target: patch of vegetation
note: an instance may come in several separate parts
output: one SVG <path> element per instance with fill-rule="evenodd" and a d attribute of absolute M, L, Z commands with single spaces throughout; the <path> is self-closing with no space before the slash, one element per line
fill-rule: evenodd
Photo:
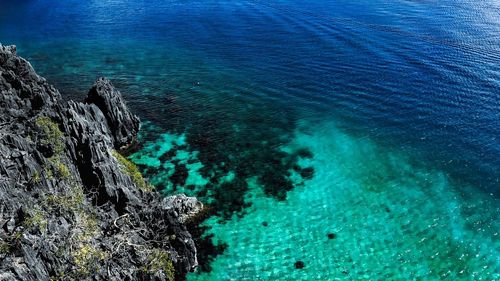
<path fill-rule="evenodd" d="M 76 185 L 67 190 L 66 194 L 51 194 L 47 196 L 46 201 L 51 207 L 55 207 L 70 211 L 80 211 L 85 199 L 85 195 L 83 189 L 80 185 Z"/>
<path fill-rule="evenodd" d="M 57 165 L 57 170 L 61 177 L 65 178 L 69 178 L 70 177 L 70 173 L 69 169 L 67 165 L 63 163 L 59 163 L 58 167 Z"/>
<path fill-rule="evenodd" d="M 46 197 L 45 202 L 51 210 L 57 209 L 61 212 L 69 212 L 74 214 L 75 221 L 73 225 L 73 232 L 74 230 L 73 241 L 77 244 L 87 244 L 99 233 L 99 221 L 95 212 L 95 210 L 89 208 L 85 208 L 85 195 L 83 189 L 80 185 L 74 185 L 63 194 L 51 194 Z M 78 255 L 80 262 L 83 257 L 83 253 L 74 253 L 77 257 Z M 87 254 L 87 251 L 83 252 Z"/>
<path fill-rule="evenodd" d="M 11 244 L 7 242 L 2 240 L 1 242 L 0 240 L 0 255 L 5 255 L 10 253 L 11 251 Z"/>
<path fill-rule="evenodd" d="M 99 221 L 97 215 L 93 209 L 85 208 L 85 196 L 82 187 L 78 185 L 71 188 L 66 195 L 52 195 L 47 198 L 47 202 L 53 207 L 57 207 L 69 212 L 73 212 L 76 220 L 73 224 L 72 235 L 70 245 L 77 245 L 71 247 L 71 255 L 73 264 L 75 268 L 72 272 L 72 278 L 76 279 L 80 279 L 91 274 L 99 268 L 100 262 L 108 258 L 109 253 L 99 248 L 92 241 L 99 233 Z"/>
<path fill-rule="evenodd" d="M 40 207 L 36 207 L 30 212 L 29 217 L 25 220 L 24 225 L 27 227 L 31 228 L 36 227 L 43 233 L 46 229 L 48 222 L 46 217 L 46 213 L 39 208 Z"/>
<path fill-rule="evenodd" d="M 87 275 L 99 268 L 99 262 L 103 261 L 108 258 L 108 253 L 88 243 L 84 243 L 77 248 L 78 249 L 73 250 L 72 255 L 73 262 L 76 268 L 76 273 L 79 275 Z"/>
<path fill-rule="evenodd" d="M 100 263 L 109 257 L 109 253 L 106 251 L 99 248 L 92 242 L 99 232 L 99 222 L 96 214 L 83 209 L 83 206 L 72 207 L 76 214 L 76 221 L 73 228 L 74 234 L 71 240 L 71 244 L 76 246 L 71 248 L 71 256 L 75 268 L 72 274 L 74 275 L 75 279 L 82 279 L 79 277 L 84 277 L 88 276 L 100 268 Z M 62 202 L 66 203 L 71 202 L 71 200 Z M 78 198 L 75 202 L 79 202 Z"/>
<path fill-rule="evenodd" d="M 61 212 L 69 212 L 73 214 L 75 219 L 73 225 L 70 245 L 77 245 L 71 247 L 71 258 L 75 268 L 72 275 L 76 279 L 90 274 L 99 268 L 99 262 L 104 260 L 110 255 L 105 251 L 100 249 L 92 243 L 93 239 L 99 234 L 99 221 L 97 215 L 93 209 L 85 205 L 85 194 L 82 186 L 75 184 L 64 193 L 48 195 L 45 199 L 46 206 L 51 210 L 58 210 Z M 55 280 L 62 278 L 55 276 Z"/>
<path fill-rule="evenodd" d="M 91 213 L 83 212 L 79 212 L 78 214 L 77 223 L 80 233 L 76 235 L 76 239 L 81 242 L 88 241 L 92 239 L 98 233 L 99 229 L 99 223 L 96 215 Z"/>
<path fill-rule="evenodd" d="M 21 231 L 16 231 L 12 236 L 13 241 L 18 241 L 22 238 L 23 234 Z"/>
<path fill-rule="evenodd" d="M 35 171 L 32 177 L 33 183 L 37 184 L 41 182 L 41 176 L 43 175 L 45 179 L 50 180 L 56 179 L 64 181 L 65 180 L 71 179 L 71 173 L 69 168 L 66 164 L 61 161 L 59 156 L 53 156 L 48 159 L 49 163 L 45 166 L 42 175 L 37 171 Z"/>
<path fill-rule="evenodd" d="M 175 281 L 175 271 L 170 255 L 167 251 L 159 249 L 153 249 L 148 256 L 148 261 L 143 270 L 150 273 L 154 273 L 162 270 L 165 274 L 168 281 Z"/>
<path fill-rule="evenodd" d="M 50 277 L 50 280 L 53 281 L 61 280 L 65 280 L 65 272 L 63 271 L 61 271 L 55 274 L 55 275 Z"/>
<path fill-rule="evenodd" d="M 37 171 L 35 171 L 32 176 L 32 182 L 36 184 L 39 184 L 41 181 L 41 176 L 39 172 Z"/>
<path fill-rule="evenodd" d="M 38 132 L 37 145 L 40 145 L 44 152 L 44 156 L 48 157 L 49 164 L 44 167 L 43 175 L 47 180 L 51 180 L 55 178 L 62 180 L 68 180 L 71 176 L 70 169 L 61 159 L 63 155 L 65 145 L 64 142 L 64 135 L 57 123 L 48 117 L 42 116 L 44 117 L 39 117 L 34 121 Z M 37 172 L 33 182 L 37 183 L 36 180 L 41 179 L 41 175 Z"/>
<path fill-rule="evenodd" d="M 45 167 L 44 170 L 44 175 L 47 180 L 52 180 L 54 177 L 52 169 L 49 167 Z"/>
<path fill-rule="evenodd" d="M 0 239 L 0 259 L 2 259 L 2 256 L 5 256 L 16 252 L 20 245 L 20 241 L 23 235 L 23 232 L 19 231 L 17 231 L 12 234 Z"/>
<path fill-rule="evenodd" d="M 44 117 L 38 117 L 35 122 L 36 126 L 41 130 L 42 135 L 39 141 L 41 145 L 49 147 L 53 147 L 54 153 L 55 155 L 59 155 L 63 152 L 64 148 L 64 144 L 63 140 L 64 134 L 60 130 L 57 123 L 48 117 L 42 116 Z"/>
<path fill-rule="evenodd" d="M 60 156 L 57 155 L 50 158 L 49 157 L 49 162 L 51 165 L 51 174 L 53 177 L 54 173 L 56 177 L 61 180 L 66 180 L 70 178 L 71 174 L 69 168 L 66 164 L 61 161 Z"/>
<path fill-rule="evenodd" d="M 113 149 L 112 154 L 115 157 L 119 163 L 121 167 L 121 171 L 129 176 L 138 187 L 142 190 L 148 192 L 150 192 L 154 190 L 154 186 L 146 182 L 139 170 L 137 166 L 125 157 L 118 152 L 114 150 Z"/>

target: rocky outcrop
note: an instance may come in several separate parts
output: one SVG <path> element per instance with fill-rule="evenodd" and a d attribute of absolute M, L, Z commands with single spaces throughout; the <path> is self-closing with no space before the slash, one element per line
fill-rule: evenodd
<path fill-rule="evenodd" d="M 194 197 L 188 197 L 183 194 L 176 196 L 172 196 L 164 198 L 161 205 L 164 210 L 174 211 L 178 215 L 180 222 L 184 223 L 188 221 L 194 217 L 202 212 L 203 208 L 203 204 Z"/>
<path fill-rule="evenodd" d="M 182 280 L 186 273 L 197 266 L 196 250 L 192 239 L 184 224 L 201 210 L 202 204 L 195 199 L 181 195 L 162 199 L 140 175 L 134 165 L 116 151 L 133 145 L 139 128 L 139 119 L 129 111 L 121 95 L 106 78 L 100 78 L 90 90 L 84 102 L 63 101 L 59 92 L 35 72 L 29 62 L 17 56 L 15 46 L 0 46 L 0 280 Z"/>
<path fill-rule="evenodd" d="M 103 112 L 107 122 L 108 127 L 111 129 L 111 133 L 116 148 L 123 148 L 129 146 L 134 140 L 135 132 L 139 131 L 139 118 L 129 112 L 125 103 L 120 93 L 116 90 L 108 79 L 104 78 L 99 78 L 89 92 L 85 102 L 89 104 L 94 104 Z"/>

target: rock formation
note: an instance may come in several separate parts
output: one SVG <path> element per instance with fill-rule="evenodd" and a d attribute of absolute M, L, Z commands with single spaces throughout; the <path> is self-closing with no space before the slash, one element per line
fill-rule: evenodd
<path fill-rule="evenodd" d="M 129 111 L 121 95 L 106 78 L 99 78 L 83 103 L 63 100 L 59 92 L 44 79 L 36 74 L 29 62 L 17 56 L 15 46 L 0 46 L 0 280 L 182 280 L 186 273 L 197 266 L 196 250 L 192 239 L 184 224 L 201 210 L 202 206 L 196 199 L 183 196 L 161 198 L 142 177 L 135 166 L 118 152 L 134 143 L 139 127 L 139 119 Z"/>

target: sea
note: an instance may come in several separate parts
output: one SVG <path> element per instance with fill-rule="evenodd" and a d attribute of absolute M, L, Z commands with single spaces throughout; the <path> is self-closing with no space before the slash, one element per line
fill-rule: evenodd
<path fill-rule="evenodd" d="M 85 0 L 0 0 L 0 44 L 16 44 L 19 55 L 29 60 L 38 73 L 59 89 L 65 99 L 83 100 L 96 78 L 106 75 L 123 94 L 131 108 L 142 119 L 141 148 L 129 156 L 163 195 L 183 193 L 200 198 L 207 208 L 195 229 L 200 267 L 186 277 L 189 281 L 388 280 L 500 280 L 500 2 L 496 0 L 308 0 Z"/>

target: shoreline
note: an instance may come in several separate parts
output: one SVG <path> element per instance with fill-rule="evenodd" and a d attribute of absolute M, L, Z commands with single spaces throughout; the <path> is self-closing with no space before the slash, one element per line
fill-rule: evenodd
<path fill-rule="evenodd" d="M 2 204 L 0 238 L 0 280 L 65 280 L 69 279 L 90 280 L 121 280 L 129 278 L 135 280 L 184 280 L 187 272 L 194 270 L 198 264 L 194 242 L 184 223 L 199 213 L 204 205 L 195 198 L 178 195 L 162 198 L 138 171 L 137 167 L 120 154 L 135 144 L 140 125 L 139 118 L 130 112 L 119 91 L 105 78 L 99 78 L 89 92 L 84 102 L 63 101 L 59 92 L 35 72 L 30 63 L 17 55 L 15 46 L 0 46 L 0 88 L 2 92 L 0 99 L 0 154 L 0 200 Z"/>

